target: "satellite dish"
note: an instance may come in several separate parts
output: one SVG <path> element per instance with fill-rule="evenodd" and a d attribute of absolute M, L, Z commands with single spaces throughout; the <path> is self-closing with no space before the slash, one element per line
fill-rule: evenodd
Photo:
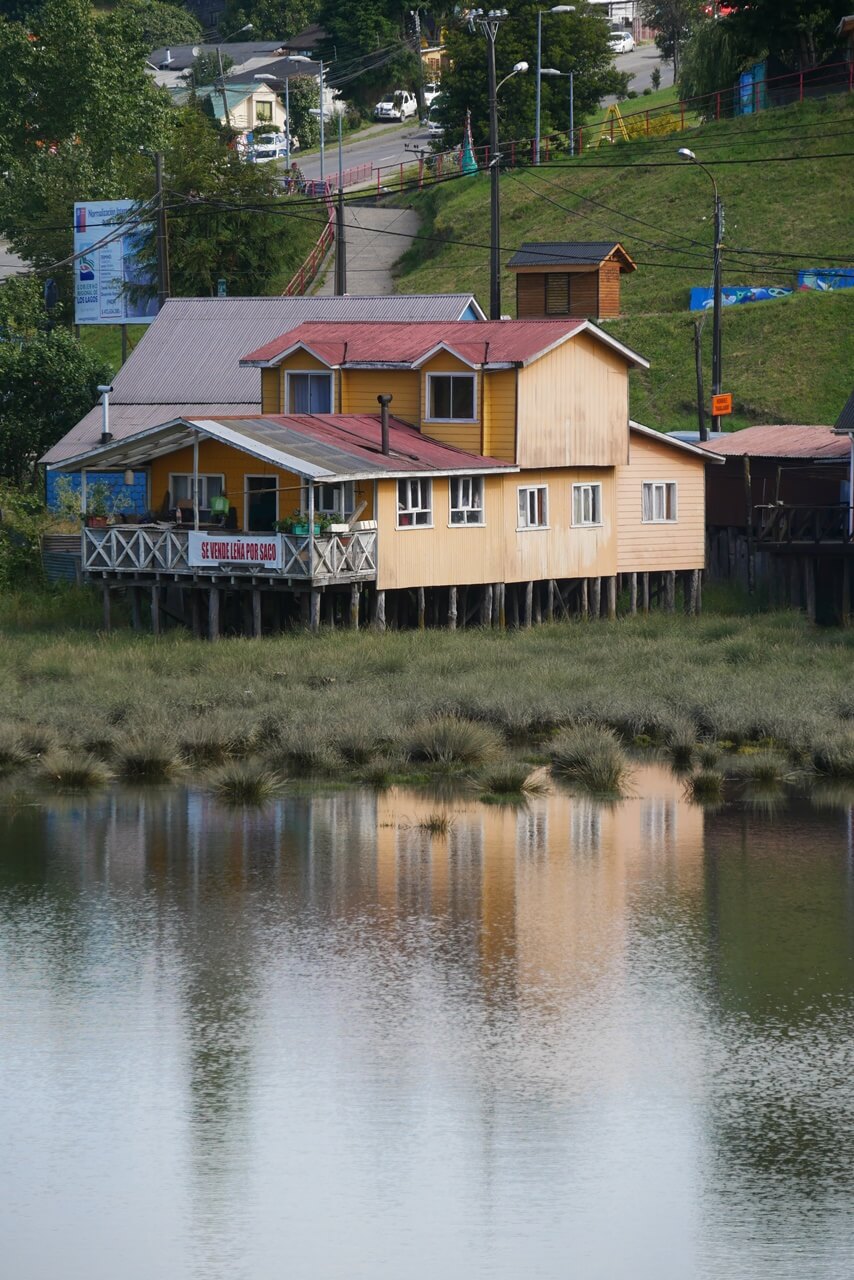
<path fill-rule="evenodd" d="M 200 57 L 201 52 L 201 47 L 195 44 L 192 48 L 192 54 L 194 58 Z"/>

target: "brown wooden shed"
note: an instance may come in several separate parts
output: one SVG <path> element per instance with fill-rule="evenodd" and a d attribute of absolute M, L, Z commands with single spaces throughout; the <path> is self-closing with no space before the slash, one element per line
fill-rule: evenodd
<path fill-rule="evenodd" d="M 507 264 L 516 275 L 517 318 L 536 319 L 569 316 L 602 319 L 618 316 L 620 312 L 620 274 L 636 270 L 636 265 L 619 242 L 524 242 Z"/>

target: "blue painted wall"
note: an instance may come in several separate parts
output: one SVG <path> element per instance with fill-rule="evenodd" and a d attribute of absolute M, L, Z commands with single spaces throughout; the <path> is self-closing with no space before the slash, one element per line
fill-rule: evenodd
<path fill-rule="evenodd" d="M 134 484 L 128 487 L 124 482 L 124 472 L 105 471 L 99 472 L 87 470 L 87 488 L 97 483 L 105 484 L 114 498 L 120 496 L 119 510 L 135 513 L 140 513 L 149 509 L 148 488 L 148 479 L 146 471 L 134 471 Z M 49 508 L 55 508 L 57 504 L 56 488 L 60 477 L 64 476 L 71 481 L 74 491 L 79 493 L 81 488 L 81 477 L 79 473 L 65 473 L 49 470 L 46 477 L 46 501 Z"/>

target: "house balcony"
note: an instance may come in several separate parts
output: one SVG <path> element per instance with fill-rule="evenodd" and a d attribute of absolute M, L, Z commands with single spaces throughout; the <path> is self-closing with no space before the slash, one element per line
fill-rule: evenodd
<path fill-rule="evenodd" d="M 835 553 L 854 551 L 854 535 L 852 531 L 851 510 L 847 503 L 821 506 L 781 504 L 759 506 L 755 508 L 756 547 L 772 551 L 786 551 L 806 553 L 823 552 Z"/>
<path fill-rule="evenodd" d="M 178 582 L 262 582 L 266 584 L 321 587 L 376 579 L 377 572 L 377 531 L 359 530 L 347 533 L 330 533 L 312 537 L 281 533 L 244 534 L 221 529 L 197 531 L 172 525 L 151 524 L 86 527 L 82 534 L 82 569 L 85 577 L 98 580 L 131 581 L 166 579 Z"/>

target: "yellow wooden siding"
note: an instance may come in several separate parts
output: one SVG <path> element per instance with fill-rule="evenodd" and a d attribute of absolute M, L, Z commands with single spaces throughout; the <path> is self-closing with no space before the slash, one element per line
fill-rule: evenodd
<path fill-rule="evenodd" d="M 278 414 L 282 412 L 282 393 L 283 383 L 279 369 L 261 369 L 261 405 L 263 414 Z"/>
<path fill-rule="evenodd" d="M 287 413 L 288 409 L 286 394 L 286 372 L 333 372 L 333 412 L 340 412 L 340 376 L 327 365 L 305 351 L 296 351 L 287 357 L 277 369 L 279 382 L 280 412 Z"/>
<path fill-rule="evenodd" d="M 515 461 L 516 433 L 515 429 L 517 370 L 486 371 L 482 377 L 484 399 L 483 404 L 483 454 L 511 462 Z"/>
<path fill-rule="evenodd" d="M 433 479 L 433 526 L 396 529 L 397 489 L 395 481 L 381 481 L 378 487 L 378 586 L 383 589 L 458 585 L 611 575 L 616 572 L 617 551 L 615 481 L 614 469 L 565 469 L 538 471 L 484 478 L 484 527 L 449 527 L 449 485 L 447 476 Z M 538 484 L 548 484 L 549 528 L 517 531 L 518 487 Z M 587 529 L 572 528 L 572 483 L 601 482 L 603 525 Z"/>
<path fill-rule="evenodd" d="M 424 434 L 442 442 L 475 454 L 482 453 L 482 430 L 481 425 L 483 382 L 483 375 L 450 354 L 442 351 L 432 358 L 421 370 L 421 428 Z M 427 417 L 429 406 L 427 390 L 427 375 L 434 373 L 455 373 L 470 374 L 474 372 L 476 381 L 476 400 L 475 411 L 476 417 L 474 422 L 430 421 Z"/>
<path fill-rule="evenodd" d="M 303 504 L 302 489 L 303 482 L 299 477 L 217 441 L 201 439 L 199 447 L 199 474 L 221 475 L 225 476 L 225 489 L 230 505 L 236 508 L 239 529 L 245 528 L 246 520 L 245 495 L 245 476 L 275 476 L 277 481 L 278 514 L 280 518 L 300 509 Z M 151 500 L 156 510 L 161 508 L 170 485 L 169 474 L 191 474 L 193 469 L 193 447 L 187 447 L 153 460 L 151 464 Z M 356 483 L 355 500 L 357 506 L 363 498 L 368 503 L 360 518 L 373 519 L 373 482 L 366 481 Z"/>
<path fill-rule="evenodd" d="M 568 466 L 614 466 L 628 462 L 628 367 L 623 357 L 586 333 L 582 333 L 569 340 L 519 372 L 517 462 L 525 467 Z"/>
<path fill-rule="evenodd" d="M 342 370 L 342 412 L 356 414 L 377 414 L 381 411 L 376 397 L 381 394 L 391 394 L 393 398 L 389 410 L 391 415 L 413 426 L 418 426 L 420 415 L 420 381 L 418 371 L 387 371 L 376 369 L 372 370 Z"/>
<path fill-rule="evenodd" d="M 703 568 L 705 564 L 705 464 L 701 459 L 633 433 L 629 465 L 617 468 L 617 507 L 619 523 L 618 568 L 621 573 Z M 642 485 L 644 481 L 675 481 L 677 485 L 677 521 L 663 523 L 644 523 L 642 519 Z"/>

